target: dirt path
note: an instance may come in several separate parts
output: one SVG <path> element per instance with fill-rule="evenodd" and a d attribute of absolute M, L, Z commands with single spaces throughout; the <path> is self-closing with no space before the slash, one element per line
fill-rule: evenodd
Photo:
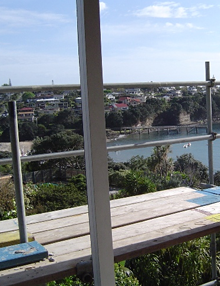
<path fill-rule="evenodd" d="M 25 155 L 28 151 L 32 150 L 31 149 L 32 143 L 32 141 L 23 141 L 25 142 L 20 142 L 20 149 L 22 153 L 23 151 Z M 7 142 L 0 142 L 0 151 L 6 151 L 11 152 L 11 143 Z"/>

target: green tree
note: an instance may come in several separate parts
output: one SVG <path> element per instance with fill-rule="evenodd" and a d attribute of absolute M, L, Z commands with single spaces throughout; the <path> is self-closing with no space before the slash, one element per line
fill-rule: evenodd
<path fill-rule="evenodd" d="M 33 143 L 30 153 L 32 155 L 48 153 L 61 152 L 75 150 L 83 149 L 83 137 L 70 131 L 68 132 L 61 132 L 54 134 L 50 136 L 46 136 L 43 138 L 36 138 Z M 63 171 L 69 167 L 79 169 L 84 169 L 85 165 L 84 159 L 81 155 L 76 157 L 66 157 L 61 159 L 57 159 L 45 161 L 37 162 L 31 162 L 27 164 L 27 169 L 31 171 L 41 169 L 58 168 Z"/>
<path fill-rule="evenodd" d="M 37 131 L 37 127 L 35 123 L 31 122 L 22 122 L 24 123 L 19 123 L 19 140 L 22 141 L 31 141 L 35 138 Z"/>
<path fill-rule="evenodd" d="M 54 119 L 54 123 L 56 124 L 60 124 L 64 126 L 64 127 L 68 129 L 73 128 L 74 128 L 74 124 L 76 120 L 77 120 L 73 110 L 68 109 L 68 110 L 66 109 L 61 111 L 60 111 Z"/>
<path fill-rule="evenodd" d="M 201 182 L 208 182 L 208 178 L 207 167 L 200 162 L 201 161 L 195 160 L 195 159 L 191 153 L 187 154 L 184 154 L 176 158 L 178 159 L 174 162 L 174 167 L 175 171 L 178 171 L 182 173 L 185 173 L 187 176 L 185 180 L 185 185 L 187 185 L 193 187 L 197 187 L 199 186 Z"/>
<path fill-rule="evenodd" d="M 220 186 L 220 171 L 217 171 L 214 175 L 214 183 L 215 185 Z"/>
<path fill-rule="evenodd" d="M 48 130 L 53 122 L 54 123 L 55 116 L 51 114 L 47 114 L 40 116 L 38 119 L 38 124 L 41 124 L 44 125 Z"/>
<path fill-rule="evenodd" d="M 137 171 L 129 171 L 126 173 L 125 180 L 125 185 L 124 189 L 120 191 L 119 196 L 132 196 L 156 191 L 156 187 L 154 183 L 143 173 L 145 172 Z"/>
<path fill-rule="evenodd" d="M 128 161 L 127 165 L 131 170 L 136 171 L 141 170 L 145 171 L 148 170 L 148 159 L 143 157 L 143 156 L 136 155 L 138 156 L 134 156 Z"/>
<path fill-rule="evenodd" d="M 7 175 L 12 173 L 12 166 L 11 164 L 7 164 L 5 165 L 0 165 L 0 175 Z M 11 152 L 5 151 L 0 151 L 0 159 L 9 158 L 13 157 L 12 156 Z"/>
<path fill-rule="evenodd" d="M 28 98 L 29 99 L 35 98 L 35 94 L 31 92 L 24 92 L 22 96 L 22 100 L 25 102 L 27 102 Z"/>
<path fill-rule="evenodd" d="M 126 110 L 122 113 L 123 119 L 123 125 L 126 126 L 130 126 L 137 125 L 137 124 L 139 120 L 139 116 L 133 112 L 131 111 L 133 110 L 128 109 L 130 110 Z"/>
<path fill-rule="evenodd" d="M 2 133 L 0 139 L 2 142 L 10 142 L 10 127 L 9 126 L 5 128 Z"/>
<path fill-rule="evenodd" d="M 122 114 L 121 112 L 112 111 L 108 114 L 106 114 L 106 128 L 118 128 L 122 127 L 123 123 L 123 119 Z"/>
<path fill-rule="evenodd" d="M 172 172 L 173 170 L 173 162 L 172 158 L 169 158 L 168 155 L 170 152 L 170 146 L 168 145 L 164 146 L 157 146 L 153 148 L 153 153 L 148 159 L 148 166 L 150 171 L 157 174 L 161 177 L 167 176 L 169 172 Z"/>
<path fill-rule="evenodd" d="M 44 137 L 47 133 L 47 128 L 42 124 L 38 124 L 37 129 L 37 136 L 40 137 Z"/>
<path fill-rule="evenodd" d="M 8 128 L 9 128 L 9 116 L 5 117 L 0 117 L 0 130 L 3 131 Z"/>

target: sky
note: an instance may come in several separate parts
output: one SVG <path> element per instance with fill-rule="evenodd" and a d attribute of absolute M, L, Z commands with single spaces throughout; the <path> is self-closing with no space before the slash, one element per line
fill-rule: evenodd
<path fill-rule="evenodd" d="M 205 62 L 210 61 L 211 75 L 215 76 L 216 80 L 220 80 L 220 0 L 200 1 L 189 0 L 173 1 L 117 0 L 105 0 L 100 3 L 102 50 L 103 76 L 104 83 L 155 82 L 190 81 L 205 80 Z M 75 0 L 0 0 L 0 85 L 8 83 L 10 78 L 13 86 L 47 84 L 75 84 L 80 83 L 79 74 L 76 9 Z"/>

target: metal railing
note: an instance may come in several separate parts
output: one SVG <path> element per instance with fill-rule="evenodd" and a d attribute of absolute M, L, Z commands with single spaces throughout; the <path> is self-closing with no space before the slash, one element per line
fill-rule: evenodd
<path fill-rule="evenodd" d="M 146 142 L 138 144 L 131 144 L 116 146 L 111 146 L 107 147 L 107 151 L 109 152 L 120 151 L 143 148 L 159 146 L 165 145 L 169 145 L 181 143 L 187 143 L 189 139 L 188 137 L 184 137 L 182 138 L 174 139 L 162 140 Z M 39 161 L 44 160 L 59 159 L 67 157 L 71 157 L 84 156 L 84 150 L 82 149 L 80 150 L 68 151 L 49 153 L 35 155 L 23 156 L 20 158 L 21 162 L 26 162 Z M 215 133 L 207 135 L 202 135 L 194 136 L 190 137 L 190 141 L 192 142 L 208 140 L 212 140 L 220 138 L 220 134 L 213 134 Z M 7 158 L 3 159 L 0 159 L 0 165 L 11 164 L 12 164 L 12 158 Z"/>
<path fill-rule="evenodd" d="M 103 84 L 104 88 L 149 88 L 179 86 L 206 86 L 207 115 L 208 135 L 199 135 L 194 137 L 190 137 L 190 141 L 194 142 L 197 141 L 207 140 L 208 142 L 209 173 L 209 179 L 211 184 L 215 183 L 214 182 L 213 175 L 213 159 L 212 140 L 220 138 L 220 134 L 214 134 L 212 131 L 212 115 L 211 92 L 211 88 L 217 85 L 220 85 L 220 82 L 210 79 L 209 64 L 210 63 L 206 63 L 206 81 L 196 81 L 174 82 L 160 82 L 138 83 L 121 83 Z M 68 85 L 64 85 L 20 86 L 16 86 L 14 87 L 10 86 L 6 86 L 0 87 L 0 93 L 8 93 L 30 91 L 43 91 L 72 90 L 76 90 L 80 89 L 80 85 L 74 85 L 70 84 Z M 189 138 L 188 137 L 178 138 L 179 139 L 161 140 L 148 142 L 137 144 L 133 144 L 107 147 L 108 152 L 132 149 L 142 148 L 173 144 L 184 143 L 188 142 Z M 68 157 L 72 157 L 84 155 L 84 150 L 76 150 L 72 151 L 58 152 L 46 154 L 32 155 L 23 157 L 19 157 L 21 162 L 27 162 L 63 158 Z M 212 246 L 212 279 L 215 280 L 209 283 L 212 283 L 207 285 L 216 285 L 217 274 L 215 256 L 216 258 L 216 248 Z M 12 158 L 0 159 L 0 165 L 11 164 L 12 162 Z M 215 233 L 212 237 L 212 244 L 215 243 Z M 19 173 L 18 176 L 22 176 Z"/>

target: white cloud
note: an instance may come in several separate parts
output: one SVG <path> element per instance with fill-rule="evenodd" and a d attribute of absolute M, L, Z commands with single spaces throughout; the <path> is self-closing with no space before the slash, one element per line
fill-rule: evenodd
<path fill-rule="evenodd" d="M 195 24 L 190 23 L 186 23 L 182 24 L 178 23 L 174 23 L 166 22 L 165 27 L 167 27 L 167 31 L 177 32 L 181 30 L 192 29 L 197 30 L 201 30 L 204 28 L 197 26 L 193 25 Z"/>
<path fill-rule="evenodd" d="M 70 22 L 70 19 L 66 16 L 62 14 L 50 13 L 45 13 L 35 12 L 30 10 L 20 9 L 9 9 L 5 7 L 0 7 L 0 23 L 3 25 L 11 27 L 25 26 L 40 25 L 54 25 L 58 23 L 65 23 Z"/>
<path fill-rule="evenodd" d="M 153 17 L 164 18 L 170 18 L 172 14 L 171 15 L 171 11 L 170 7 L 164 6 L 150 6 L 143 8 L 143 9 L 136 12 L 136 15 L 140 17 L 143 16 Z"/>
<path fill-rule="evenodd" d="M 100 4 L 100 10 L 101 12 L 107 9 L 107 7 L 106 3 L 102 2 L 98 3 Z"/>
<path fill-rule="evenodd" d="M 186 18 L 187 17 L 187 13 L 185 8 L 181 7 L 178 7 L 175 12 L 175 18 Z"/>
<path fill-rule="evenodd" d="M 203 28 L 204 27 L 197 26 L 190 22 L 178 23 L 168 21 L 165 23 L 159 23 L 145 22 L 140 25 L 139 23 L 134 22 L 130 22 L 126 24 L 116 25 L 117 24 L 109 25 L 102 25 L 102 38 L 104 42 L 113 41 L 117 41 L 117 39 L 130 39 L 131 37 L 146 36 L 146 34 L 150 34 L 171 33 L 180 32 L 190 30 L 202 30 Z"/>
<path fill-rule="evenodd" d="M 135 14 L 140 17 L 145 16 L 149 17 L 164 18 L 183 18 L 187 17 L 186 9 L 183 7 L 179 7 L 179 4 L 178 4 L 174 2 L 164 2 L 157 5 L 155 5 L 149 6 L 137 11 Z"/>
<path fill-rule="evenodd" d="M 174 2 L 161 2 L 161 3 L 145 7 L 142 9 L 135 12 L 135 15 L 139 17 L 145 17 L 166 18 L 186 18 L 191 17 L 200 16 L 200 10 L 209 9 L 215 7 L 212 5 L 200 4 L 196 6 L 188 7 L 184 7 L 179 5 L 181 4 Z"/>
<path fill-rule="evenodd" d="M 200 9 L 209 9 L 214 7 L 214 5 L 211 5 L 201 4 L 197 7 Z"/>

